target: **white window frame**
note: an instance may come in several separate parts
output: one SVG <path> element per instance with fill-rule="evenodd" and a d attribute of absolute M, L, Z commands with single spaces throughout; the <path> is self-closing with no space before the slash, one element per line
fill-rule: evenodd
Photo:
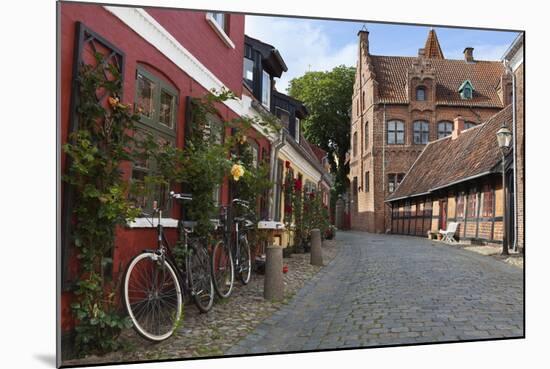
<path fill-rule="evenodd" d="M 235 45 L 233 41 L 230 39 L 229 35 L 225 32 L 224 27 L 224 25 L 219 23 L 217 19 L 215 14 L 225 14 L 221 12 L 207 12 L 206 15 L 206 20 L 226 45 L 230 48 L 235 49 Z"/>
<path fill-rule="evenodd" d="M 253 60 L 246 57 L 244 57 L 243 60 L 243 79 L 253 82 L 254 80 L 254 62 Z M 250 71 L 251 73 L 251 78 L 249 79 L 246 74 L 247 71 L 246 66 L 246 62 L 250 60 L 252 67 Z"/>
<path fill-rule="evenodd" d="M 262 105 L 264 105 L 269 111 L 270 107 L 271 87 L 271 76 L 264 70 L 262 70 Z M 264 93 L 266 93 L 266 99 L 264 102 Z M 269 83 L 264 83 L 266 82 L 266 78 L 267 76 L 267 82 Z"/>

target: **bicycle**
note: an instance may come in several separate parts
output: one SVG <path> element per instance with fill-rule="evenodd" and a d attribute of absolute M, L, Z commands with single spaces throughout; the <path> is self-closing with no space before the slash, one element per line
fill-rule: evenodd
<path fill-rule="evenodd" d="M 235 273 L 244 286 L 250 282 L 252 268 L 250 249 L 247 236 L 247 231 L 253 227 L 255 223 L 243 216 L 235 217 L 232 221 L 234 229 L 227 231 L 228 219 L 228 212 L 226 207 L 222 207 L 222 211 L 221 222 L 225 231 L 222 238 L 214 247 L 211 255 L 212 275 L 213 284 L 217 295 L 222 298 L 226 298 L 230 296 L 234 285 Z M 249 215 L 253 213 L 250 208 L 247 201 L 238 199 L 234 199 L 231 204 L 242 206 Z"/>
<path fill-rule="evenodd" d="M 208 252 L 203 244 L 203 239 L 189 237 L 198 222 L 178 220 L 179 239 L 183 248 L 183 265 L 179 265 L 164 234 L 164 229 L 160 221 L 162 217 L 162 209 L 158 208 L 154 201 L 153 214 L 143 214 L 152 216 L 150 222 L 153 227 L 153 218 L 158 215 L 157 234 L 157 249 L 145 249 L 131 260 L 124 275 L 123 292 L 124 304 L 136 330 L 142 337 L 152 341 L 159 342 L 168 338 L 173 334 L 182 318 L 184 297 L 193 298 L 195 304 L 200 311 L 204 313 L 210 310 L 213 304 L 214 294 Z M 186 194 L 178 194 L 171 191 L 168 200 L 175 199 L 183 202 L 192 200 L 192 195 Z"/>

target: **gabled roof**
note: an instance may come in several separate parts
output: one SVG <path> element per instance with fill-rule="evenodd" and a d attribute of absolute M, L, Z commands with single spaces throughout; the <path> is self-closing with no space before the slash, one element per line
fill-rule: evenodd
<path fill-rule="evenodd" d="M 327 154 L 327 152 L 318 146 L 308 141 L 308 143 L 312 151 L 321 163 L 323 159 Z"/>
<path fill-rule="evenodd" d="M 460 86 L 458 90 L 460 92 L 467 86 L 473 90 L 475 90 L 473 86 L 473 85 L 470 80 L 465 80 Z"/>
<path fill-rule="evenodd" d="M 245 42 L 261 53 L 262 57 L 262 63 L 264 68 L 272 75 L 279 78 L 281 77 L 282 73 L 287 71 L 288 69 L 282 57 L 277 49 L 273 46 L 257 39 L 251 37 L 245 34 Z"/>
<path fill-rule="evenodd" d="M 424 49 L 425 57 L 429 58 L 438 59 L 445 59 L 437 37 L 435 30 L 431 29 L 428 34 Z"/>
<path fill-rule="evenodd" d="M 465 130 L 454 140 L 449 136 L 429 143 L 424 149 L 408 172 L 399 186 L 386 200 L 393 201 L 430 193 L 436 190 L 491 173 L 501 160 L 501 153 L 497 143 L 496 132 L 501 128 L 503 123 L 511 130 L 512 120 L 512 105 L 508 106 L 485 122 L 472 128 Z"/>
<path fill-rule="evenodd" d="M 500 81 L 501 75 L 505 72 L 503 64 L 497 61 L 477 61 L 469 63 L 463 60 L 439 59 L 428 59 L 435 74 L 436 92 L 436 103 L 443 105 L 470 106 L 502 108 L 503 106 L 496 89 Z M 384 56 L 369 55 L 378 86 L 379 98 L 379 103 L 409 104 L 407 91 L 408 71 L 419 58 L 418 57 Z M 472 99 L 463 100 L 457 90 L 465 80 L 469 80 L 477 88 Z"/>

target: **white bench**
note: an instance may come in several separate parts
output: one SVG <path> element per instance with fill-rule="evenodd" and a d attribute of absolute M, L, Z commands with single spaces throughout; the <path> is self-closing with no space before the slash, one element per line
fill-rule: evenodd
<path fill-rule="evenodd" d="M 447 225 L 447 230 L 440 229 L 439 232 L 443 236 L 441 241 L 445 241 L 451 243 L 457 243 L 456 238 L 455 240 L 454 236 L 457 230 L 458 224 L 457 222 L 449 222 L 448 227 Z"/>

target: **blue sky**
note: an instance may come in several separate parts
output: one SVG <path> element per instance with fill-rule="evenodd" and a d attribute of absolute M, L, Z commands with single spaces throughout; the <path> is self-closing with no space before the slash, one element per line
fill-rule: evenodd
<path fill-rule="evenodd" d="M 246 34 L 273 45 L 280 51 L 289 69 L 277 83 L 277 90 L 285 92 L 289 80 L 302 75 L 309 70 L 329 70 L 338 65 L 355 66 L 357 55 L 357 33 L 365 24 L 369 31 L 370 53 L 377 55 L 416 56 L 419 48 L 423 47 L 430 27 L 423 26 L 393 25 L 388 24 L 305 19 L 278 17 L 246 16 Z M 501 56 L 518 34 L 514 32 L 490 31 L 435 27 L 445 58 L 450 59 L 463 59 L 462 52 L 466 46 L 474 47 L 474 57 L 479 60 L 500 60 Z"/>

